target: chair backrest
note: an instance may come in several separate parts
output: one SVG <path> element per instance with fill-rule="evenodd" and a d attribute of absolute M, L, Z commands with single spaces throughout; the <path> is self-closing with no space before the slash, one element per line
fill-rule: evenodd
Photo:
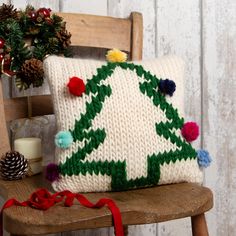
<path fill-rule="evenodd" d="M 129 53 L 131 60 L 138 60 L 142 59 L 143 33 L 142 15 L 133 11 L 128 19 L 115 18 L 111 17 L 80 14 L 64 13 L 56 13 L 61 16 L 62 16 L 67 23 L 67 29 L 72 35 L 71 42 L 72 40 L 72 46 L 92 47 L 110 49 L 111 48 L 118 48 Z M 29 109 L 32 109 L 31 114 L 34 116 L 46 115 L 53 114 L 53 106 L 50 94 L 48 95 L 35 96 L 28 98 L 25 97 L 19 98 L 4 99 L 2 91 L 2 83 L 0 80 L 0 138 L 1 136 L 0 145 L 0 154 L 10 150 L 10 145 L 7 127 L 7 122 L 17 119 L 28 117 Z"/>

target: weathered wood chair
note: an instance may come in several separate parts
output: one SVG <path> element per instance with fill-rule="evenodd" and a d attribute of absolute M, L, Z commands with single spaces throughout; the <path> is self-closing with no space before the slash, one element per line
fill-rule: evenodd
<path fill-rule="evenodd" d="M 178 184 L 161 186 L 124 192 L 106 193 L 90 193 L 86 195 L 90 200 L 95 201 L 102 197 L 108 197 L 115 200 L 121 211 L 124 225 L 126 226 L 131 225 L 155 223 L 186 217 L 191 217 L 192 223 L 192 231 L 194 236 L 206 236 L 208 233 L 204 212 L 208 211 L 213 205 L 213 198 L 212 193 L 208 188 L 189 183 Z M 69 208 L 62 207 L 62 205 L 58 205 L 45 212 L 25 207 L 13 207 L 5 210 L 3 216 L 5 230 L 9 232 L 13 235 L 27 235 L 46 234 L 84 229 L 106 227 L 112 226 L 112 217 L 109 211 L 105 208 L 97 210 L 87 209 L 79 205 Z M 115 47 L 130 53 L 130 58 L 136 60 L 142 58 L 142 14 L 132 12 L 129 19 L 121 19 L 109 17 L 60 13 L 67 22 L 67 26 L 72 35 L 72 45 L 102 48 L 111 48 Z M 0 153 L 4 153 L 10 149 L 8 134 L 6 123 L 15 119 L 27 117 L 28 111 L 27 98 L 4 99 L 2 93 L 2 83 L 0 80 Z M 17 181 L 6 181 L 0 180 L 0 194 L 5 199 L 14 197 L 21 201 L 28 199 L 29 195 L 38 188 L 46 186 L 42 173 L 41 175 L 30 177 Z M 53 108 L 50 96 L 32 96 L 32 112 L 33 116 L 45 115 L 53 113 Z"/>

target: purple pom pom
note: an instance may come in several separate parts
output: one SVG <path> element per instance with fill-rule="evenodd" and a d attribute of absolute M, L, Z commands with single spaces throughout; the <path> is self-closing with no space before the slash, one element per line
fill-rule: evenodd
<path fill-rule="evenodd" d="M 46 170 L 46 179 L 51 182 L 53 182 L 59 179 L 59 166 L 53 163 L 51 163 L 47 165 Z"/>
<path fill-rule="evenodd" d="M 164 94 L 168 94 L 166 95 L 172 96 L 176 89 L 176 86 L 174 81 L 167 79 L 163 80 L 161 79 L 159 83 L 159 87 L 160 91 Z"/>

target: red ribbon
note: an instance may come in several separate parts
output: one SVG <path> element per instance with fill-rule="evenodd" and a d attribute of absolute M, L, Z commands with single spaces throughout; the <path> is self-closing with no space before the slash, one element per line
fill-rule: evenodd
<path fill-rule="evenodd" d="M 94 204 L 87 199 L 86 197 L 81 194 L 75 194 L 69 191 L 65 191 L 54 193 L 56 194 L 51 194 L 48 190 L 44 189 L 39 189 L 30 195 L 30 199 L 24 202 L 20 202 L 13 198 L 8 200 L 3 206 L 0 213 L 0 236 L 3 236 L 3 210 L 12 206 L 27 206 L 41 210 L 46 210 L 48 209 L 57 203 L 64 201 L 64 206 L 69 207 L 73 205 L 74 199 L 77 199 L 80 204 L 88 208 L 101 208 L 106 205 L 112 213 L 114 225 L 115 233 L 116 236 L 124 236 L 122 221 L 121 214 L 119 209 L 113 200 L 107 198 L 103 198 L 98 201 Z"/>

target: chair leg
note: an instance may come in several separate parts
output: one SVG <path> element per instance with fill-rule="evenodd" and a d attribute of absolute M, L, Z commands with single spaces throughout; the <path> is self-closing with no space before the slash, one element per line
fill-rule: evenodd
<path fill-rule="evenodd" d="M 208 231 L 205 217 L 204 213 L 199 215 L 193 216 L 191 217 L 192 229 L 192 235 L 195 236 L 209 236 L 209 235 Z"/>
<path fill-rule="evenodd" d="M 123 226 L 124 230 L 124 236 L 128 236 L 128 225 L 124 225 L 126 226 Z"/>

